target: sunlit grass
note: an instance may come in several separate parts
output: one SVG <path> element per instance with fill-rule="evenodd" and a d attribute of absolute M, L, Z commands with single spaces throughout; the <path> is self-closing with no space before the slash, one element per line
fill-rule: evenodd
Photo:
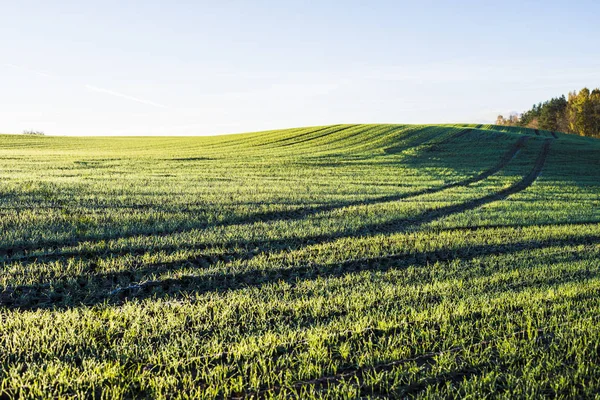
<path fill-rule="evenodd" d="M 0 261 L 0 393 L 7 397 L 188 398 L 256 397 L 350 398 L 374 396 L 407 397 L 586 397 L 598 392 L 598 311 L 600 304 L 600 141 L 548 132 L 490 126 L 339 125 L 206 138 L 73 138 L 0 135 Z"/>

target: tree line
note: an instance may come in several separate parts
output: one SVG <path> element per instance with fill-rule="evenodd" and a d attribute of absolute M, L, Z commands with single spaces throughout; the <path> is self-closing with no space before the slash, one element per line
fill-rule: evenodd
<path fill-rule="evenodd" d="M 600 137 L 600 89 L 591 90 L 584 88 L 578 92 L 576 91 L 568 93 L 568 98 L 563 95 L 545 102 L 534 105 L 531 109 L 519 115 L 514 114 L 506 118 L 500 114 L 495 124 L 501 125 L 520 126 L 551 131 L 557 131 L 576 134 L 584 136 Z"/>

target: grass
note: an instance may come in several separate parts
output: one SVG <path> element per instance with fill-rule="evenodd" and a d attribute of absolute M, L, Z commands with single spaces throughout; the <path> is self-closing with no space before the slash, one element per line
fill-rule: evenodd
<path fill-rule="evenodd" d="M 354 398 L 358 397 L 477 398 L 594 397 L 600 390 L 600 224 L 600 141 L 552 132 L 485 125 L 340 125 L 202 138 L 79 138 L 0 135 L 0 321 L 0 397 L 5 398 L 224 398 Z"/>

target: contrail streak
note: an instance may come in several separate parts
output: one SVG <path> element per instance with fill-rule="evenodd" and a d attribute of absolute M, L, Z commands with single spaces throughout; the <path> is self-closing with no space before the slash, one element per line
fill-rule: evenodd
<path fill-rule="evenodd" d="M 167 106 L 148 100 L 132 96 L 106 89 L 87 84 L 83 86 L 89 90 L 114 96 L 126 99 L 140 103 L 160 108 L 168 108 Z M 35 74 L 49 78 L 59 78 L 55 76 L 42 71 L 33 70 L 22 66 L 10 63 L 2 63 L 1 65 L 9 68 L 13 68 L 29 72 L 30 73 Z"/>

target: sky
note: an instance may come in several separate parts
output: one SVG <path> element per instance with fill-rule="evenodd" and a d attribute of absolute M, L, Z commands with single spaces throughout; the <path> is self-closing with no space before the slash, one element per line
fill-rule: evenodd
<path fill-rule="evenodd" d="M 498 114 L 523 111 L 533 104 L 585 87 L 600 87 L 600 52 L 596 49 L 600 31 L 598 1 L 457 0 L 387 1 L 379 0 L 263 1 L 259 0 L 165 1 L 60 1 L 0 0 L 0 132 L 9 133 L 37 130 L 56 135 L 206 135 L 342 123 L 411 123 L 494 122 Z"/>

